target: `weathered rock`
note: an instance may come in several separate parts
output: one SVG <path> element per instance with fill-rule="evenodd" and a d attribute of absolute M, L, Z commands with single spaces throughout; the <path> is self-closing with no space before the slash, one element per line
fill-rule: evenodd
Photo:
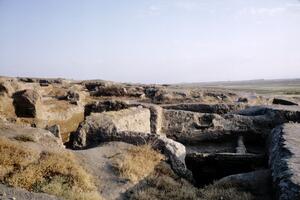
<path fill-rule="evenodd" d="M 236 150 L 236 153 L 241 154 L 246 154 L 247 150 L 244 143 L 244 140 L 243 136 L 239 136 L 238 138 Z"/>
<path fill-rule="evenodd" d="M 239 97 L 237 101 L 237 102 L 242 103 L 248 103 L 248 99 L 245 97 Z"/>
<path fill-rule="evenodd" d="M 126 96 L 127 92 L 126 88 L 124 86 L 116 84 L 111 84 L 113 85 L 97 86 L 95 90 L 95 91 L 91 93 L 91 95 L 96 96 Z"/>
<path fill-rule="evenodd" d="M 229 97 L 223 92 L 206 92 L 205 91 L 204 96 L 207 96 L 215 98 L 221 100 L 227 100 Z"/>
<path fill-rule="evenodd" d="M 63 79 L 59 78 L 46 78 L 48 79 L 40 78 L 33 78 L 25 77 L 22 77 L 18 78 L 19 81 L 27 83 L 34 83 L 49 84 L 47 85 L 55 83 L 56 84 L 62 84 Z"/>
<path fill-rule="evenodd" d="M 93 113 L 89 116 L 86 119 L 83 123 L 81 123 L 75 134 L 77 139 L 74 144 L 74 147 L 86 147 L 94 144 L 101 135 L 105 132 L 111 133 L 125 131 L 131 131 L 149 133 L 151 132 L 150 127 L 150 113 L 149 109 L 139 108 L 128 108 L 130 109 L 125 109 L 118 111 L 113 111 L 101 113 Z"/>
<path fill-rule="evenodd" d="M 100 97 L 105 96 L 125 97 L 134 97 L 141 98 L 145 96 L 144 89 L 143 87 L 138 86 L 121 84 L 113 83 L 104 83 L 106 82 L 96 85 L 87 85 L 87 89 L 88 87 L 91 92 L 91 95 Z"/>
<path fill-rule="evenodd" d="M 144 93 L 145 91 L 145 96 L 150 99 L 153 103 L 161 104 L 166 103 L 173 103 L 182 102 L 183 99 L 187 100 L 190 96 L 189 92 L 185 91 L 175 91 L 169 90 L 165 87 L 159 86 L 147 86 L 149 87 L 145 87 Z"/>
<path fill-rule="evenodd" d="M 300 121 L 300 106 L 256 106 L 237 112 L 237 114 L 226 114 L 221 116 L 216 114 L 205 114 L 187 111 L 175 110 L 164 110 L 164 121 L 162 129 L 164 133 L 166 133 L 168 137 L 185 144 L 196 144 L 202 141 L 206 141 L 219 139 L 227 137 L 231 135 L 239 135 L 241 134 L 245 136 L 254 138 L 256 137 L 260 138 L 261 137 L 266 138 L 272 129 L 277 125 L 291 121 L 298 122 Z"/>
<path fill-rule="evenodd" d="M 172 110 L 164 110 L 163 115 L 164 113 L 164 118 L 163 122 L 162 131 L 164 133 L 169 137 L 185 144 L 192 143 L 196 143 L 200 141 L 199 137 L 204 138 L 203 130 L 206 130 L 207 134 L 209 128 L 214 128 L 213 119 L 220 116 L 213 114 L 204 114 L 193 112 L 188 111 Z M 219 128 L 215 128 L 215 132 L 216 130 Z"/>
<path fill-rule="evenodd" d="M 60 78 L 46 79 L 41 78 L 43 79 L 41 79 L 39 78 L 35 80 L 37 81 L 41 84 L 46 84 L 44 85 L 48 84 L 46 85 L 53 84 L 62 84 L 63 83 L 63 79 Z"/>
<path fill-rule="evenodd" d="M 157 98 L 155 97 L 159 95 L 157 94 L 160 89 L 161 88 L 157 87 L 153 86 L 154 87 L 145 87 L 144 91 L 147 98 L 153 99 Z"/>
<path fill-rule="evenodd" d="M 80 101 L 80 96 L 77 92 L 73 91 L 72 92 L 71 90 L 67 92 L 66 98 L 69 102 L 73 104 L 77 104 L 78 101 Z"/>
<path fill-rule="evenodd" d="M 39 80 L 39 82 L 40 86 L 45 87 L 49 86 L 49 84 L 50 84 L 48 80 Z"/>
<path fill-rule="evenodd" d="M 149 107 L 151 115 L 150 121 L 151 129 L 151 133 L 159 134 L 163 134 L 162 130 L 162 126 L 164 118 L 163 114 L 163 110 L 160 106 L 153 105 L 149 106 Z"/>
<path fill-rule="evenodd" d="M 182 110 L 195 112 L 206 113 L 210 113 L 223 114 L 240 110 L 244 108 L 245 107 L 239 104 L 208 104 L 190 103 L 180 103 L 182 104 L 177 104 L 163 105 L 162 107 L 165 109 Z"/>
<path fill-rule="evenodd" d="M 256 196 L 261 197 L 258 199 L 267 200 L 265 199 L 270 199 L 270 194 L 272 193 L 271 176 L 270 170 L 264 169 L 266 170 L 259 170 L 246 173 L 236 174 L 225 177 L 215 182 L 216 185 L 237 185 L 237 186 L 246 190 L 249 191 Z"/>
<path fill-rule="evenodd" d="M 144 88 L 142 87 L 136 86 L 138 87 L 132 86 L 127 86 L 126 89 L 127 92 L 126 93 L 127 96 L 132 97 L 143 98 L 145 97 Z"/>
<path fill-rule="evenodd" d="M 46 87 L 50 85 L 47 83 L 40 83 L 41 88 L 42 87 Z"/>
<path fill-rule="evenodd" d="M 51 132 L 54 136 L 62 140 L 61 132 L 60 131 L 60 126 L 58 125 L 53 125 L 51 126 L 47 126 L 46 129 L 47 130 Z"/>
<path fill-rule="evenodd" d="M 300 142 L 299 132 L 300 128 L 300 124 L 294 124 L 290 123 L 279 126 L 275 128 L 270 136 L 269 151 L 269 164 L 272 174 L 273 183 L 275 187 L 276 198 L 282 200 L 292 200 L 300 198 L 300 157 L 299 159 L 300 150 L 299 146 Z"/>
<path fill-rule="evenodd" d="M 0 82 L 0 95 L 8 94 L 6 95 L 10 96 L 12 95 L 14 90 L 13 89 L 11 85 L 10 85 L 8 81 L 4 81 L 6 82 Z"/>
<path fill-rule="evenodd" d="M 164 119 L 163 132 L 189 132 L 193 130 L 206 129 L 214 126 L 213 121 L 216 118 L 220 118 L 220 116 L 219 115 L 211 114 L 206 114 L 187 111 L 173 110 L 164 110 Z"/>
<path fill-rule="evenodd" d="M 215 124 L 218 124 L 218 126 L 222 126 L 222 130 L 229 131 L 233 133 L 250 133 L 258 135 L 264 135 L 268 134 L 268 131 L 273 128 L 275 124 L 272 119 L 272 116 L 267 115 L 257 116 L 245 116 L 232 114 L 231 114 L 224 115 L 224 118 L 219 118 L 218 121 L 215 121 Z"/>
<path fill-rule="evenodd" d="M 153 99 L 152 98 L 153 102 L 158 103 L 170 102 L 171 101 L 174 99 L 174 95 L 166 90 L 158 90 L 155 94 L 154 98 Z"/>
<path fill-rule="evenodd" d="M 274 98 L 272 103 L 274 104 L 287 105 L 298 105 L 298 104 L 289 100 L 277 98 Z"/>
<path fill-rule="evenodd" d="M 130 106 L 141 106 L 150 110 L 151 117 L 150 118 L 151 133 L 160 134 L 164 135 L 162 128 L 163 124 L 164 116 L 163 112 L 164 112 L 162 107 L 158 106 L 159 105 L 151 104 L 139 103 L 137 104 L 130 104 Z"/>
<path fill-rule="evenodd" d="M 231 93 L 227 91 L 215 91 L 207 90 L 196 88 L 182 88 L 184 87 L 180 86 L 177 88 L 173 86 L 174 87 L 169 87 L 162 85 L 152 85 L 148 86 L 144 86 L 145 90 L 144 90 L 146 97 L 150 99 L 152 103 L 161 104 L 166 104 L 183 103 L 181 102 L 189 103 L 198 102 L 213 103 L 211 102 L 220 103 L 224 103 L 224 101 L 231 102 L 233 97 L 236 98 L 236 94 Z"/>
<path fill-rule="evenodd" d="M 28 89 L 29 90 L 25 90 L 19 91 L 13 94 L 13 99 L 14 99 L 13 103 L 15 107 L 15 111 L 17 116 L 20 117 L 36 117 L 37 114 L 39 109 L 40 109 L 40 102 L 41 98 L 38 92 Z"/>
<path fill-rule="evenodd" d="M 62 199 L 55 196 L 42 193 L 36 193 L 28 191 L 24 189 L 12 187 L 5 186 L 7 185 L 0 184 L 0 193 L 5 193 L 5 196 L 0 197 L 1 200 L 14 200 L 12 199 L 19 200 L 62 200 Z"/>
<path fill-rule="evenodd" d="M 62 148 L 64 148 L 62 141 L 56 137 L 50 132 L 46 130 L 38 128 L 34 128 L 26 126 L 23 126 L 19 125 L 0 121 L 0 136 L 12 139 L 23 140 L 30 142 L 33 142 L 40 145 L 44 147 L 57 149 Z"/>
<path fill-rule="evenodd" d="M 271 120 L 273 121 L 274 127 L 277 125 L 291 121 L 296 122 L 300 122 L 300 106 L 288 106 L 276 105 L 273 105 L 269 106 L 254 106 L 238 112 L 237 114 L 247 116 L 255 116 L 262 115 L 266 116 Z"/>
<path fill-rule="evenodd" d="M 125 101 L 113 100 L 108 100 L 106 101 L 101 101 L 92 103 L 85 105 L 85 113 L 84 111 L 85 116 L 87 116 L 91 114 L 92 112 L 94 113 L 98 113 L 110 111 L 118 111 L 123 109 L 127 109 L 129 106 Z"/>
<path fill-rule="evenodd" d="M 78 105 L 77 104 L 77 102 L 80 101 L 80 97 L 79 93 L 78 93 L 73 90 L 68 90 L 70 91 L 67 91 L 65 95 L 61 96 L 58 97 L 59 100 L 64 100 L 68 101 L 72 104 Z"/>
<path fill-rule="evenodd" d="M 231 135 L 243 134 L 255 137 L 261 135 L 266 135 L 270 129 L 272 129 L 274 126 L 272 119 L 267 116 L 246 116 L 231 114 L 227 114 L 222 117 L 222 116 L 216 114 L 200 113 L 192 112 L 188 111 L 172 110 L 164 110 L 164 121 L 162 130 L 169 137 L 185 144 L 195 144 L 201 141 L 205 141 L 214 140 L 227 137 Z"/>
<path fill-rule="evenodd" d="M 179 175 L 186 178 L 191 181 L 193 180 L 192 174 L 187 168 L 185 164 L 186 150 L 184 145 L 166 137 L 167 136 L 157 136 L 157 139 L 155 140 L 154 147 L 155 148 L 159 150 L 167 156 L 171 165 L 173 170 Z"/>
<path fill-rule="evenodd" d="M 19 81 L 27 83 L 32 83 L 36 82 L 36 79 L 32 78 L 25 77 L 21 77 L 17 79 L 19 80 Z"/>
<path fill-rule="evenodd" d="M 267 107 L 263 106 L 254 106 L 247 108 L 243 110 L 238 111 L 237 114 L 240 115 L 246 116 L 250 116 L 265 115 L 269 109 Z"/>
<path fill-rule="evenodd" d="M 90 91 L 96 91 L 97 87 L 101 86 L 105 86 L 111 84 L 111 82 L 100 80 L 93 80 L 89 81 L 85 81 L 81 83 Z"/>

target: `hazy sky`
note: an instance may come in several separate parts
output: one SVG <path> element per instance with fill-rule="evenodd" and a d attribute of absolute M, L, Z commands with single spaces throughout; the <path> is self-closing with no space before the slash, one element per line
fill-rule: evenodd
<path fill-rule="evenodd" d="M 300 78 L 300 1 L 294 0 L 84 0 L 0 0 L 0 75 L 19 76 L 62 77 L 78 79 L 101 79 L 121 81 L 152 83 L 179 82 L 199 82 L 203 81 L 284 78 Z"/>

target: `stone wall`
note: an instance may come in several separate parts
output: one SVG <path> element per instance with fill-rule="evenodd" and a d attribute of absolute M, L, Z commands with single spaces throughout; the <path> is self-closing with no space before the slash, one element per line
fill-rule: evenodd
<path fill-rule="evenodd" d="M 74 148 L 84 148 L 95 145 L 99 144 L 103 140 L 103 136 L 109 134 L 114 133 L 116 134 L 123 131 L 150 133 L 151 132 L 150 123 L 150 110 L 145 108 L 133 107 L 134 108 L 125 109 L 118 111 L 114 111 L 99 113 L 93 113 L 87 117 L 85 121 L 81 123 L 76 132 L 72 135 L 70 139 L 72 144 Z"/>
<path fill-rule="evenodd" d="M 207 113 L 224 114 L 230 112 L 237 111 L 242 109 L 245 108 L 245 105 L 241 104 L 209 104 L 191 103 L 181 103 L 179 104 L 172 104 L 161 106 L 165 109 L 182 110 L 196 112 L 203 113 Z"/>
<path fill-rule="evenodd" d="M 289 123 L 277 127 L 273 130 L 270 136 L 269 153 L 269 164 L 272 174 L 273 183 L 275 188 L 276 195 L 276 199 L 283 200 L 289 200 L 300 199 L 300 150 L 299 148 L 300 140 L 299 136 L 300 132 L 300 124 Z"/>
<path fill-rule="evenodd" d="M 116 128 L 117 131 L 129 131 L 142 132 L 149 133 L 151 132 L 150 125 L 150 113 L 149 109 L 139 108 L 129 108 L 131 109 L 126 109 L 118 111 L 106 112 L 100 114 L 104 120 L 108 120 L 112 122 Z"/>

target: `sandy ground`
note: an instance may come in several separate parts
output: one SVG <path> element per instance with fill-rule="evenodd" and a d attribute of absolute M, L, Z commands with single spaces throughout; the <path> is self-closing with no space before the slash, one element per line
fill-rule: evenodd
<path fill-rule="evenodd" d="M 134 186 L 134 184 L 125 179 L 118 177 L 117 173 L 113 170 L 112 166 L 113 158 L 123 152 L 127 149 L 133 145 L 121 142 L 109 142 L 111 143 L 106 143 L 94 148 L 89 149 L 85 150 L 73 151 L 79 158 L 82 162 L 82 163 L 98 182 L 96 184 L 101 195 L 104 199 L 109 200 L 121 199 L 123 193 L 127 191 L 130 188 Z"/>

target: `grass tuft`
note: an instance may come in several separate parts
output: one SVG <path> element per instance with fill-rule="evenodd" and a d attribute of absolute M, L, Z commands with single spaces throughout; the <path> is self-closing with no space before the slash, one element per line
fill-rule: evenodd
<path fill-rule="evenodd" d="M 121 177 L 128 179 L 133 182 L 136 182 L 142 179 L 147 176 L 152 172 L 153 172 L 155 168 L 164 158 L 164 156 L 158 152 L 152 149 L 151 145 L 144 145 L 140 146 L 136 146 L 132 147 L 125 152 L 127 153 L 121 154 L 114 159 L 113 166 Z"/>

